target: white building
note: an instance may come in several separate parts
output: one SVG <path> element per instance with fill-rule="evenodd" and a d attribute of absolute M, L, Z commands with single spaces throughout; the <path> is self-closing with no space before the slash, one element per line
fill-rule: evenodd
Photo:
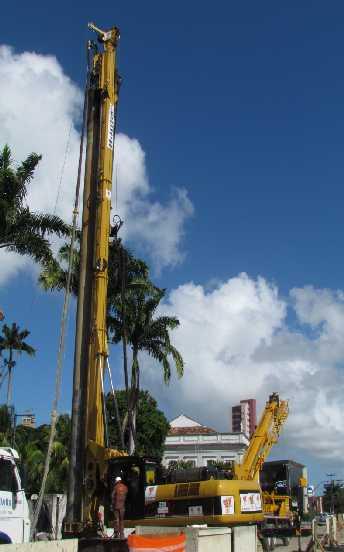
<path fill-rule="evenodd" d="M 240 461 L 249 443 L 247 436 L 242 433 L 220 433 L 213 429 L 205 426 L 194 420 L 182 414 L 170 422 L 170 430 L 165 441 L 165 451 L 163 459 L 163 464 L 167 467 L 172 462 L 181 460 L 190 462 L 196 467 L 206 466 L 217 461 L 225 462 L 234 461 Z"/>

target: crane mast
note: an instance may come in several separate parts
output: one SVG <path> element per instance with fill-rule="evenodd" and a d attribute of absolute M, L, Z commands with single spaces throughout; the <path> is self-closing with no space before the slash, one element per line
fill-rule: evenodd
<path fill-rule="evenodd" d="M 87 138 L 80 251 L 80 272 L 75 344 L 72 419 L 72 438 L 68 495 L 67 520 L 69 524 L 84 526 L 95 518 L 98 503 L 97 490 L 103 477 L 107 458 L 116 455 L 116 451 L 108 449 L 104 420 L 105 412 L 103 381 L 104 370 L 108 353 L 106 324 L 110 219 L 116 106 L 118 99 L 118 78 L 116 64 L 116 54 L 119 31 L 116 27 L 104 32 L 91 23 L 88 27 L 95 32 L 102 46 L 99 52 L 94 43 L 89 43 L 89 50 L 93 52 L 89 70 L 86 95 L 87 109 Z"/>
<path fill-rule="evenodd" d="M 88 74 L 86 97 L 86 117 L 87 135 L 80 256 L 79 286 L 75 342 L 70 467 L 65 533 L 81 534 L 97 525 L 99 506 L 103 503 L 104 483 L 120 473 L 130 481 L 130 470 L 140 474 L 140 488 L 135 500 L 131 501 L 131 512 L 136 520 L 143 518 L 143 523 L 156 524 L 160 501 L 173 504 L 177 501 L 185 519 L 185 523 L 189 523 L 189 494 L 178 494 L 179 484 L 153 484 L 154 500 L 146 505 L 145 496 L 146 488 L 152 485 L 149 474 L 158 474 L 158 467 L 151 461 L 135 457 L 117 458 L 126 454 L 109 448 L 106 431 L 106 415 L 103 380 L 108 353 L 106 324 L 111 200 L 116 107 L 118 99 L 118 79 L 116 58 L 119 30 L 115 27 L 105 32 L 93 24 L 88 27 L 95 32 L 101 45 L 100 52 L 93 43 L 89 43 L 89 51 L 93 52 Z M 266 404 L 262 417 L 241 463 L 234 465 L 233 479 L 201 481 L 192 487 L 197 503 L 208 507 L 209 497 L 215 496 L 218 512 L 214 518 L 214 512 L 208 516 L 210 523 L 256 522 L 262 519 L 259 480 L 259 471 L 273 444 L 277 442 L 280 430 L 288 414 L 288 402 L 280 400 L 278 394 L 272 394 Z M 235 502 L 236 515 L 223 513 L 222 495 L 230 496 Z M 240 503 L 248 492 L 255 501 L 255 510 L 248 513 Z M 169 524 L 181 524 L 181 515 L 174 515 L 174 506 L 169 515 Z"/>
<path fill-rule="evenodd" d="M 259 477 L 259 473 L 264 462 L 269 454 L 272 447 L 278 440 L 281 429 L 288 416 L 288 401 L 280 399 L 278 393 L 273 393 L 268 400 L 258 425 L 251 439 L 248 447 L 240 464 L 235 464 L 234 470 L 236 479 L 247 480 L 251 480 Z"/>

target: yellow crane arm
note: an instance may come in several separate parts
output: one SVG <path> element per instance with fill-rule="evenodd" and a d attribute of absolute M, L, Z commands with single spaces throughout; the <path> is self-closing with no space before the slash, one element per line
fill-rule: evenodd
<path fill-rule="evenodd" d="M 107 351 L 106 315 L 107 305 L 108 259 L 113 162 L 114 137 L 115 125 L 115 108 L 117 101 L 117 80 L 115 76 L 115 55 L 118 36 L 118 30 L 114 28 L 106 32 L 100 30 L 94 24 L 88 26 L 97 33 L 99 40 L 104 44 L 104 52 L 94 55 L 93 62 L 93 77 L 98 80 L 97 86 L 100 99 L 100 132 L 99 155 L 97 181 L 97 197 L 95 231 L 93 286 L 92 309 L 92 335 L 89 346 L 89 368 L 87 390 L 88 395 L 86 403 L 87 435 L 86 443 L 92 441 L 104 447 L 104 422 L 102 408 L 102 379 Z"/>
<path fill-rule="evenodd" d="M 243 458 L 242 462 L 234 466 L 235 479 L 250 480 L 258 478 L 262 465 L 268 456 L 272 447 L 278 440 L 281 429 L 288 416 L 288 401 L 280 400 L 278 393 L 273 393 L 267 402 L 261 418 Z"/>
<path fill-rule="evenodd" d="M 96 33 L 100 47 L 89 40 L 88 49 L 94 53 L 89 58 L 90 64 L 87 81 L 85 106 L 86 110 L 87 144 L 86 151 L 81 242 L 80 247 L 80 271 L 76 329 L 73 385 L 72 430 L 68 495 L 67 522 L 70 528 L 78 524 L 97 523 L 97 510 L 103 494 L 102 487 L 108 459 L 122 453 L 108 448 L 106 429 L 106 413 L 103 380 L 108 353 L 106 320 L 107 316 L 108 265 L 112 184 L 116 107 L 118 99 L 118 79 L 116 59 L 119 30 L 115 27 L 105 32 L 90 22 L 89 28 Z"/>

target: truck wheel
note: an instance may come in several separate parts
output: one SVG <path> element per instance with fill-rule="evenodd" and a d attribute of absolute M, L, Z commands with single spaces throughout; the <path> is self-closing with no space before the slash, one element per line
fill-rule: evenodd
<path fill-rule="evenodd" d="M 6 534 L 1 531 L 0 532 L 0 544 L 11 544 L 12 542 L 11 538 Z"/>
<path fill-rule="evenodd" d="M 286 537 L 282 538 L 282 545 L 284 546 L 288 546 L 290 542 L 290 538 L 289 537 Z"/>

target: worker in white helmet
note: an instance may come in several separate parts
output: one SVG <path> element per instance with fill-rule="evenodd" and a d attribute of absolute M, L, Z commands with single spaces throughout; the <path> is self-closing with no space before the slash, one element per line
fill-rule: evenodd
<path fill-rule="evenodd" d="M 117 476 L 115 479 L 115 483 L 114 488 L 112 494 L 112 504 L 114 512 L 115 518 L 115 530 L 117 534 L 120 539 L 124 539 L 124 525 L 125 503 L 128 491 L 128 487 L 124 484 L 121 477 Z"/>

